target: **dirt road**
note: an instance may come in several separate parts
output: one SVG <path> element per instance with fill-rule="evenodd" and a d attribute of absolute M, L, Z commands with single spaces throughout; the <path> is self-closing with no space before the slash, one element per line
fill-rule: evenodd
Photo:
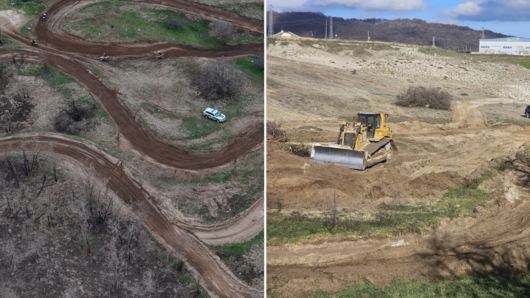
<path fill-rule="evenodd" d="M 13 152 L 20 148 L 20 143 L 34 140 L 39 148 L 46 152 L 53 143 L 53 154 L 58 154 L 75 162 L 83 160 L 94 165 L 96 172 L 100 173 L 102 178 L 110 178 L 109 186 L 124 202 L 133 206 L 133 211 L 144 220 L 147 225 L 166 247 L 175 254 L 185 254 L 187 267 L 213 297 L 262 297 L 263 292 L 244 285 L 208 250 L 191 230 L 195 229 L 203 234 L 207 243 L 224 243 L 249 239 L 256 235 L 264 226 L 258 222 L 264 218 L 258 203 L 240 217 L 232 221 L 213 227 L 187 225 L 183 228 L 178 224 L 172 225 L 157 207 L 152 198 L 138 181 L 134 180 L 120 162 L 90 146 L 57 136 L 41 135 L 29 136 L 25 135 L 1 139 L 0 142 L 6 150 Z M 74 60 L 80 58 L 85 62 L 91 62 L 78 54 L 91 55 L 105 51 L 110 55 L 124 54 L 142 56 L 151 55 L 154 45 L 147 42 L 113 44 L 110 50 L 100 48 L 89 41 L 79 41 L 79 38 L 63 36 L 48 28 L 48 24 L 60 26 L 60 18 L 55 21 L 44 24 L 40 21 L 36 28 L 40 38 L 45 40 L 46 45 L 39 44 L 39 48 L 27 49 L 24 54 L 27 62 L 42 61 L 42 52 L 47 51 L 47 64 L 69 75 L 83 85 L 96 97 L 118 126 L 122 137 L 126 138 L 136 150 L 152 161 L 172 167 L 193 170 L 213 168 L 230 162 L 263 145 L 263 123 L 242 132 L 231 142 L 217 150 L 196 152 L 180 150 L 162 142 L 135 120 L 133 114 L 121 100 L 118 92 L 109 86 L 94 74 L 81 62 Z M 258 44 L 212 50 L 199 49 L 166 43 L 168 49 L 168 56 L 193 56 L 212 57 L 263 54 L 263 45 Z M 156 2 L 166 5 L 176 5 L 181 9 L 189 9 L 196 13 L 204 13 L 211 16 L 234 22 L 242 27 L 259 32 L 257 21 L 236 17 L 231 13 L 206 6 L 176 1 Z M 1 26 L 7 37 L 23 44 L 29 44 L 29 40 L 18 35 L 7 19 L 1 19 Z M 56 1 L 47 10 L 61 16 L 62 8 L 68 6 L 70 1 Z M 0 55 L 19 55 L 18 50 L 1 49 Z M 162 43 L 155 43 L 156 49 L 160 51 Z M 248 224 L 256 225 L 249 229 L 241 228 Z M 236 227 L 230 233 L 231 226 Z"/>
<path fill-rule="evenodd" d="M 231 57 L 249 55 L 263 56 L 263 43 L 247 44 L 236 46 L 228 46 L 224 48 L 206 49 L 153 40 L 148 40 L 129 42 L 99 42 L 82 38 L 64 31 L 61 25 L 67 15 L 96 1 L 76 1 L 60 0 L 51 4 L 46 10 L 48 17 L 45 21 L 39 20 L 35 29 L 38 39 L 46 41 L 46 46 L 63 52 L 97 58 L 104 52 L 110 56 L 120 56 L 153 57 L 154 53 L 160 50 L 164 51 L 166 57 L 178 57 L 189 56 L 213 58 L 218 57 Z M 151 5 L 161 5 L 229 22 L 257 34 L 263 35 L 263 21 L 242 17 L 232 12 L 211 6 L 198 3 L 172 0 L 163 0 L 161 1 L 131 1 Z"/>
<path fill-rule="evenodd" d="M 247 241 L 264 229 L 264 214 L 263 210 L 264 202 L 264 197 L 261 197 L 253 206 L 237 216 L 227 221 L 218 224 L 206 226 L 200 225 L 193 225 L 183 222 L 179 222 L 175 223 L 176 226 L 187 229 L 192 232 L 205 243 L 209 245 L 213 245 L 217 246 L 229 243 L 237 243 Z"/>

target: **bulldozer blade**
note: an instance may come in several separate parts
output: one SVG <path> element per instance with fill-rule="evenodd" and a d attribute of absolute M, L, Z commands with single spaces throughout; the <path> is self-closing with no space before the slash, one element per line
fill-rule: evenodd
<path fill-rule="evenodd" d="M 334 165 L 347 167 L 351 169 L 364 170 L 369 166 L 367 165 L 364 152 L 347 149 L 343 149 L 339 148 L 323 146 L 314 144 L 312 148 L 311 155 L 311 161 L 323 164 L 334 164 Z"/>

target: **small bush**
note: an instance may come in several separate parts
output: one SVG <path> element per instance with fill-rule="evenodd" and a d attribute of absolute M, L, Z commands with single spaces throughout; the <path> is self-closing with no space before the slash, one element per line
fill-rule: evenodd
<path fill-rule="evenodd" d="M 420 86 L 418 87 L 410 87 L 406 92 L 402 94 L 397 96 L 397 105 L 405 107 L 424 107 L 434 109 L 438 109 L 449 110 L 451 102 L 453 98 L 448 92 L 442 91 L 438 88 L 427 88 Z"/>
<path fill-rule="evenodd" d="M 192 64 L 190 69 L 192 80 L 192 84 L 197 88 L 201 95 L 208 99 L 215 100 L 230 98 L 239 94 L 242 89 L 244 80 L 244 74 L 233 65 L 224 61 L 210 61 L 200 64 Z"/>
<path fill-rule="evenodd" d="M 217 21 L 214 21 L 212 25 L 213 25 L 209 33 L 210 36 L 217 39 L 221 42 L 225 44 L 226 44 L 226 42 L 234 37 L 235 32 L 233 24 L 227 22 L 221 21 L 215 20 Z"/>
<path fill-rule="evenodd" d="M 255 68 L 259 70 L 264 70 L 264 57 L 259 57 L 253 60 L 254 61 L 253 63 Z"/>
<path fill-rule="evenodd" d="M 284 142 L 288 141 L 286 133 L 281 127 L 281 120 L 280 122 L 274 121 L 268 121 L 267 124 L 267 133 L 273 137 L 273 138 Z"/>
<path fill-rule="evenodd" d="M 167 21 L 167 28 L 170 29 L 177 30 L 181 30 L 185 28 L 186 26 L 185 22 L 183 19 L 175 17 L 169 17 Z"/>
<path fill-rule="evenodd" d="M 56 131 L 70 133 L 68 134 L 78 135 L 83 128 L 88 124 L 86 120 L 94 109 L 95 107 L 92 105 L 85 105 L 78 107 L 75 104 L 75 102 L 72 102 L 72 106 L 68 109 L 62 111 L 56 116 L 55 121 L 55 127 Z"/>

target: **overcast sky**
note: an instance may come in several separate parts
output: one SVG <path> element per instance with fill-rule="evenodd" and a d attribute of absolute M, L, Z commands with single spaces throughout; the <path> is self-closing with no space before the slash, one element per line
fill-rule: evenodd
<path fill-rule="evenodd" d="M 530 0 L 293 0 L 289 1 L 281 0 L 267 0 L 267 5 L 272 4 L 275 11 L 306 11 L 321 12 L 328 16 L 333 16 L 347 18 L 382 18 L 386 19 L 409 18 L 416 18 L 431 22 L 457 24 L 479 30 L 483 27 L 489 30 L 503 34 L 530 38 Z"/>

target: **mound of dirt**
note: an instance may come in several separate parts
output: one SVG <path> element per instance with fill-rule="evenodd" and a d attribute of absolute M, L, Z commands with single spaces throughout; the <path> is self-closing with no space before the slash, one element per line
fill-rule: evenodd
<path fill-rule="evenodd" d="M 470 184 L 470 180 L 462 177 L 456 172 L 452 171 L 445 171 L 447 172 L 436 173 L 434 172 L 420 176 L 407 183 L 407 188 L 416 190 L 420 192 L 428 191 L 433 189 L 438 190 L 446 190 L 452 188 L 459 188 L 468 186 Z"/>

